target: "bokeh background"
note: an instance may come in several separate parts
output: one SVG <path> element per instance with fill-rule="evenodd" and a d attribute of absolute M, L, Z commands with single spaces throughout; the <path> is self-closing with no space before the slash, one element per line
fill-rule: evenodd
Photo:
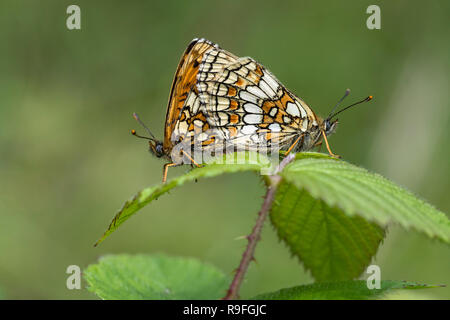
<path fill-rule="evenodd" d="M 131 136 L 129 130 L 138 127 L 131 115 L 137 111 L 156 135 L 162 138 L 166 105 L 172 79 L 181 54 L 194 37 L 204 37 L 241 56 L 251 56 L 271 70 L 285 85 L 311 105 L 318 114 L 326 115 L 348 87 L 352 89 L 351 102 L 371 94 L 375 97 L 373 102 L 354 109 L 340 116 L 340 127 L 331 140 L 333 150 L 348 161 L 379 173 L 406 187 L 445 212 L 450 210 L 449 124 L 450 116 L 449 85 L 450 81 L 449 2 L 445 1 L 225 1 L 5 1 L 0 4 L 0 288 L 4 299 L 88 299 L 96 298 L 85 290 L 66 290 L 66 266 L 73 264 L 85 267 L 107 253 L 163 253 L 195 257 L 210 262 L 229 274 L 237 266 L 246 242 L 234 239 L 250 232 L 265 191 L 257 175 L 248 173 L 223 176 L 180 187 L 148 206 L 127 222 L 98 248 L 92 247 L 122 203 L 140 189 L 160 182 L 163 162 L 149 154 L 146 142 Z M 393 225 L 374 262 L 381 266 L 383 279 L 415 280 L 426 283 L 450 285 L 450 257 L 448 247 Z M 257 264 L 252 265 L 242 291 L 243 298 L 265 291 L 311 282 L 312 278 L 277 238 L 268 222 L 256 253 Z M 81 30 L 66 29 L 66 7 L 74 3 L 81 7 Z M 366 9 L 371 3 L 381 6 L 381 30 L 368 30 Z M 450 291 L 449 287 L 416 292 L 413 297 L 449 299 Z M 188 167 L 170 169 L 170 176 L 182 174 Z"/>

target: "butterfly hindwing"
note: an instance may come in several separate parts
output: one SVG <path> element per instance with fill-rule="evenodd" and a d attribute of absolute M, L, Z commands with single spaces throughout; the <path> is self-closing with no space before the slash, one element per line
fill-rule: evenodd
<path fill-rule="evenodd" d="M 301 131 L 306 131 L 308 124 L 308 113 L 311 118 L 312 110 L 300 99 L 291 94 L 268 70 L 251 58 L 243 57 L 237 59 L 213 74 L 203 73 L 197 84 L 200 99 L 206 108 L 207 118 L 212 127 L 218 128 L 224 139 L 239 146 L 244 149 L 257 149 L 262 145 L 269 146 L 274 142 L 281 146 L 286 145 Z"/>

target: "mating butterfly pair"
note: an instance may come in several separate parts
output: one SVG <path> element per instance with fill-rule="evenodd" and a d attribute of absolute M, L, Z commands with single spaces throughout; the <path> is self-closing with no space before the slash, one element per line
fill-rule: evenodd
<path fill-rule="evenodd" d="M 188 46 L 179 63 L 172 85 L 166 116 L 164 141 L 158 141 L 134 113 L 134 117 L 149 131 L 150 137 L 142 137 L 132 130 L 133 135 L 149 140 L 150 151 L 158 157 L 163 157 L 172 162 L 165 164 L 163 170 L 163 182 L 166 181 L 168 167 L 186 163 L 186 157 L 192 164 L 200 166 L 193 158 L 191 153 L 194 147 L 204 150 L 210 148 L 224 148 L 225 143 L 232 146 L 234 150 L 258 151 L 261 147 L 287 151 L 285 153 L 309 150 L 325 141 L 328 152 L 333 156 L 326 137 L 334 132 L 338 121 L 332 119 L 339 113 L 352 106 L 362 102 L 372 100 L 370 96 L 335 113 L 335 108 L 348 95 L 349 89 L 326 119 L 319 118 L 304 101 L 292 93 L 279 82 L 273 74 L 250 57 L 238 57 L 205 39 L 194 39 Z M 174 149 L 177 145 L 184 144 L 184 148 Z"/>

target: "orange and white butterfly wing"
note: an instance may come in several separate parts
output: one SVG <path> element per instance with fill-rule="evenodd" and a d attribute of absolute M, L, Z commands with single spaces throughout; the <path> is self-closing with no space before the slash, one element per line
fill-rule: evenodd
<path fill-rule="evenodd" d="M 257 149 L 263 145 L 270 148 L 274 143 L 281 148 L 286 148 L 300 134 L 316 123 L 314 113 L 305 102 L 288 91 L 276 78 L 273 74 L 251 58 L 245 57 L 237 59 L 223 68 L 222 72 L 210 74 L 200 66 L 197 86 L 201 102 L 205 105 L 208 119 L 212 127 L 219 129 L 224 139 L 242 149 L 248 150 Z"/>
<path fill-rule="evenodd" d="M 194 39 L 189 45 L 182 57 L 176 72 L 172 87 L 166 118 L 165 136 L 164 145 L 166 150 L 171 150 L 174 145 L 184 139 L 193 137 L 202 141 L 206 141 L 202 132 L 209 129 L 209 126 L 204 109 L 204 105 L 199 98 L 198 91 L 196 86 L 200 67 L 204 70 L 208 69 L 208 75 L 216 75 L 222 71 L 223 67 L 236 60 L 235 56 L 229 53 L 221 53 L 218 57 L 214 53 L 210 55 L 211 52 L 217 52 L 219 49 L 218 45 L 204 39 Z"/>
<path fill-rule="evenodd" d="M 170 94 L 166 116 L 164 142 L 164 149 L 169 152 L 178 138 L 173 135 L 175 129 L 178 127 L 177 135 L 184 135 L 182 124 L 180 129 L 179 121 L 182 117 L 182 112 L 184 108 L 189 107 L 193 108 L 199 105 L 195 102 L 196 96 L 190 96 L 193 89 L 195 89 L 195 85 L 197 81 L 197 74 L 201 63 L 206 52 L 214 48 L 214 44 L 204 39 L 194 39 L 188 46 L 181 58 L 174 77 Z M 186 105 L 186 101 L 190 101 L 189 105 Z"/>

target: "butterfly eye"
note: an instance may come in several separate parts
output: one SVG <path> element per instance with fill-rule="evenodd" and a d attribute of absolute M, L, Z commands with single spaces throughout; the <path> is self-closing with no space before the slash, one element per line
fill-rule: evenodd
<path fill-rule="evenodd" d="M 161 157 L 163 154 L 163 148 L 162 144 L 157 144 L 155 148 L 156 153 L 158 157 Z"/>

